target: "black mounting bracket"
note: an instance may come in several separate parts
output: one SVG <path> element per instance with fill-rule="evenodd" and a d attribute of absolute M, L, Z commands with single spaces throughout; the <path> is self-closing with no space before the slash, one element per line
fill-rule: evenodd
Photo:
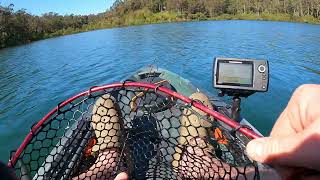
<path fill-rule="evenodd" d="M 241 120 L 240 111 L 241 113 L 241 97 L 245 97 L 246 98 L 251 95 L 255 93 L 255 91 L 236 90 L 233 89 L 220 89 L 218 96 L 222 97 L 225 95 L 233 97 L 233 100 L 231 110 L 231 115 L 232 119 L 236 121 L 236 122 L 240 122 Z"/>

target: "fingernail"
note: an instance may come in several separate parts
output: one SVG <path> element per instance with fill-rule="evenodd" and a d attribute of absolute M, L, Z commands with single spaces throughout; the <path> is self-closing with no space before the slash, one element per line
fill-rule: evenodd
<path fill-rule="evenodd" d="M 249 157 L 254 160 L 259 160 L 263 155 L 263 149 L 265 142 L 265 140 L 263 139 L 255 139 L 257 140 L 253 140 L 248 143 L 247 146 L 246 150 Z"/>

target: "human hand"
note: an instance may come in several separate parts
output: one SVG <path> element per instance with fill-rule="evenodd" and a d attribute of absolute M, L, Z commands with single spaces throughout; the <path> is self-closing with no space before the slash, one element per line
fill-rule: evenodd
<path fill-rule="evenodd" d="M 122 172 L 119 174 L 118 174 L 114 180 L 128 180 L 129 178 L 127 174 L 128 173 Z"/>
<path fill-rule="evenodd" d="M 304 173 L 307 172 L 304 168 L 316 171 L 320 171 L 320 157 L 319 153 L 320 143 L 320 85 L 303 85 L 296 90 L 290 100 L 287 106 L 280 116 L 275 124 L 269 137 L 259 138 L 248 143 L 247 150 L 248 155 L 254 160 L 272 165 L 280 174 L 283 177 L 289 177 L 295 175 L 296 177 L 297 170 Z"/>

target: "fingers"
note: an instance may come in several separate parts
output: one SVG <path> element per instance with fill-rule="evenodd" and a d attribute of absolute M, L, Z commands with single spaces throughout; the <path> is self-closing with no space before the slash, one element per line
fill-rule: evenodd
<path fill-rule="evenodd" d="M 307 134 L 299 133 L 286 137 L 270 137 L 257 139 L 252 141 L 248 143 L 246 151 L 247 151 L 249 157 L 257 161 L 262 163 L 266 163 L 279 166 L 288 167 L 302 167 L 312 169 L 320 170 L 320 158 L 318 154 L 319 149 L 320 145 L 320 136 L 316 134 Z"/>
<path fill-rule="evenodd" d="M 128 173 L 123 172 L 119 174 L 118 174 L 115 179 L 116 180 L 128 180 L 129 178 L 127 174 Z"/>
<path fill-rule="evenodd" d="M 287 107 L 281 114 L 274 125 L 270 134 L 270 136 L 275 137 L 288 136 L 296 133 L 296 131 L 294 127 L 292 127 L 291 122 L 297 121 L 295 120 L 294 120 L 290 117 L 294 117 L 290 111 L 292 110 L 292 107 L 289 111 Z"/>
<path fill-rule="evenodd" d="M 285 109 L 278 119 L 273 128 L 269 138 L 264 138 L 250 142 L 247 146 L 248 155 L 253 159 L 260 162 L 272 164 L 275 167 L 281 167 L 281 169 L 285 169 L 288 167 L 302 167 L 312 169 L 320 170 L 320 158 L 317 152 L 320 145 L 320 139 L 319 135 L 320 129 L 320 112 L 318 106 L 320 99 L 320 85 L 301 85 L 294 93 Z"/>
<path fill-rule="evenodd" d="M 301 138 L 295 135 L 292 136 L 283 138 L 281 138 L 269 137 L 256 139 L 248 143 L 246 150 L 250 158 L 259 162 L 266 163 L 267 163 L 278 161 L 282 161 L 278 158 L 285 156 L 290 153 L 293 153 L 294 149 L 296 149 L 301 141 Z M 288 160 L 287 156 L 285 159 Z"/>
<path fill-rule="evenodd" d="M 280 116 L 272 129 L 271 136 L 287 136 L 299 132 L 303 131 L 305 129 L 319 117 L 320 117 L 320 112 L 318 107 L 320 100 L 320 85 L 306 84 L 308 85 L 303 85 L 296 89 L 291 98 L 287 106 L 283 112 Z"/>

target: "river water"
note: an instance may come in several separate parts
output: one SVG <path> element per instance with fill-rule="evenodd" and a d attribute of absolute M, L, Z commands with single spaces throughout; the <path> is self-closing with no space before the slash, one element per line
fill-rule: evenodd
<path fill-rule="evenodd" d="M 246 118 L 259 130 L 265 135 L 269 133 L 275 121 L 287 103 L 294 89 L 305 83 L 320 83 L 320 26 L 307 24 L 296 23 L 253 21 L 207 21 L 197 22 L 160 24 L 100 30 L 44 40 L 21 46 L 0 50 L 0 160 L 6 162 L 9 157 L 9 151 L 17 148 L 33 124 L 61 101 L 92 86 L 119 81 L 144 66 L 154 64 L 177 73 L 190 80 L 201 89 L 212 92 L 216 91 L 211 87 L 212 66 L 212 59 L 218 56 L 229 57 L 266 59 L 270 62 L 270 87 L 268 93 L 258 93 L 248 98 L 243 100 L 242 115 Z"/>

